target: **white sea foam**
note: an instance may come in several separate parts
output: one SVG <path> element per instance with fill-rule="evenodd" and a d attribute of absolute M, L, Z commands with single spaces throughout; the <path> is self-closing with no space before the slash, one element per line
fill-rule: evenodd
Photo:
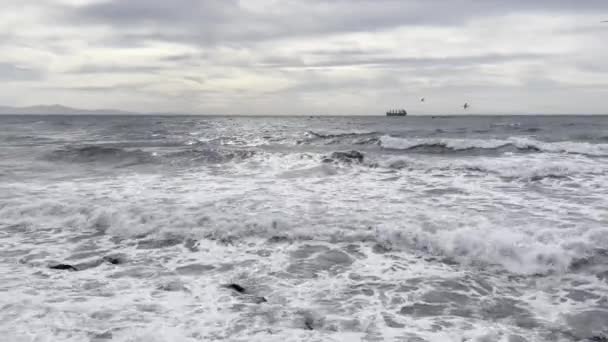
<path fill-rule="evenodd" d="M 211 120 L 205 126 L 188 123 L 180 126 L 181 119 L 166 119 L 187 132 L 170 139 L 194 144 L 150 144 L 140 148 L 135 141 L 116 136 L 121 145 L 102 151 L 100 160 L 77 158 L 47 158 L 54 151 L 73 151 L 61 141 L 57 145 L 12 150 L 2 162 L 7 171 L 0 177 L 0 335 L 11 341 L 195 341 L 206 340 L 255 341 L 400 341 L 518 341 L 517 335 L 531 341 L 586 340 L 602 328 L 584 317 L 601 317 L 607 309 L 605 301 L 608 233 L 607 198 L 608 170 L 603 145 L 571 141 L 549 142 L 527 137 L 469 138 L 382 138 L 380 147 L 373 143 L 356 144 L 360 138 L 319 137 L 297 144 L 307 130 L 308 121 L 267 123 L 257 127 L 251 118 L 220 124 Z M 103 162 L 106 154 L 118 159 L 129 149 L 140 149 L 154 156 L 153 162 L 137 166 Z M 324 121 L 313 132 L 351 132 L 348 125 L 332 126 Z M 247 140 L 263 129 L 273 138 L 288 138 L 278 146 L 264 143 L 270 138 Z M 333 152 L 359 150 L 364 160 L 332 157 Z M 386 131 L 366 121 L 351 131 Z M 409 154 L 398 150 L 421 145 L 436 148 Z M 233 283 L 244 287 L 244 294 L 224 286 Z M 58 263 L 72 266 L 76 271 L 53 269 Z M 448 153 L 473 149 L 476 153 Z M 166 134 L 154 124 L 160 138 Z M 101 142 L 90 142 L 95 146 L 108 147 Z M 277 127 L 289 127 L 273 135 Z"/>
<path fill-rule="evenodd" d="M 471 149 L 497 149 L 502 147 L 511 146 L 524 150 L 537 149 L 544 152 L 561 153 L 570 153 L 594 156 L 608 156 L 608 144 L 593 144 L 586 142 L 576 142 L 572 141 L 564 142 L 544 142 L 528 137 L 513 137 L 506 139 L 478 139 L 446 138 L 400 138 L 385 135 L 380 138 L 380 144 L 383 148 L 392 149 L 406 150 L 418 147 L 422 147 L 443 146 L 448 149 L 456 151 L 461 151 Z"/>

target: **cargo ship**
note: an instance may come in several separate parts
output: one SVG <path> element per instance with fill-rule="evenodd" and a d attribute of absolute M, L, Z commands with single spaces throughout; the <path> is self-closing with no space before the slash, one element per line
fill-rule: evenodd
<path fill-rule="evenodd" d="M 407 115 L 407 111 L 404 109 L 397 109 L 393 110 L 390 110 L 386 112 L 386 116 L 405 116 Z"/>

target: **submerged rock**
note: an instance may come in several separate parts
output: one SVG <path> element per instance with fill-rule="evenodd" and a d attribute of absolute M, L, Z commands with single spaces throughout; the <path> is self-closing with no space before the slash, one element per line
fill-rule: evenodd
<path fill-rule="evenodd" d="M 253 297 L 252 298 L 252 302 L 256 304 L 266 303 L 267 301 L 267 299 L 265 297 L 261 296 L 255 296 Z"/>
<path fill-rule="evenodd" d="M 286 236 L 272 236 L 266 241 L 269 243 L 275 244 L 278 243 L 292 243 L 293 241 L 290 237 Z M 273 221 L 273 228 L 276 228 L 276 225 Z"/>
<path fill-rule="evenodd" d="M 225 285 L 222 287 L 233 290 L 241 294 L 246 294 L 247 292 L 243 286 L 233 283 L 230 284 Z"/>
<path fill-rule="evenodd" d="M 267 302 L 267 300 L 265 297 L 261 296 L 250 295 L 249 291 L 244 288 L 244 287 L 240 285 L 235 283 L 233 283 L 229 284 L 223 285 L 223 287 L 234 291 L 241 295 L 245 295 L 246 300 L 255 304 L 259 304 Z"/>
<path fill-rule="evenodd" d="M 355 161 L 359 163 L 363 162 L 364 158 L 364 155 L 360 152 L 353 150 L 352 151 L 344 152 L 336 152 L 332 153 L 330 157 L 324 159 L 323 162 L 336 162 L 334 161 L 340 162 L 351 163 Z"/>
<path fill-rule="evenodd" d="M 307 330 L 317 330 L 321 329 L 324 325 L 324 323 L 325 323 L 323 318 L 309 311 L 303 311 L 299 313 L 301 314 L 303 319 L 302 324 L 303 322 L 303 328 Z"/>
<path fill-rule="evenodd" d="M 114 265 L 124 264 L 126 261 L 126 257 L 123 255 L 107 255 L 102 258 L 103 261 Z"/>
<path fill-rule="evenodd" d="M 58 265 L 53 265 L 49 266 L 50 269 L 59 270 L 78 271 L 78 267 L 77 269 L 75 266 L 67 264 L 56 264 Z"/>
<path fill-rule="evenodd" d="M 108 263 L 110 264 L 117 265 L 122 264 L 126 262 L 126 258 L 122 255 L 111 255 L 105 256 L 100 259 L 95 260 L 81 263 L 74 265 L 61 263 L 61 264 L 50 265 L 49 268 L 51 269 L 58 270 L 81 271 L 96 267 L 104 263 Z"/>
<path fill-rule="evenodd" d="M 376 254 L 384 254 L 392 251 L 392 246 L 388 243 L 378 243 L 373 246 L 372 251 Z"/>
<path fill-rule="evenodd" d="M 184 243 L 184 247 L 188 249 L 189 251 L 194 252 L 198 252 L 199 250 L 199 243 L 197 240 L 191 239 L 187 239 Z"/>

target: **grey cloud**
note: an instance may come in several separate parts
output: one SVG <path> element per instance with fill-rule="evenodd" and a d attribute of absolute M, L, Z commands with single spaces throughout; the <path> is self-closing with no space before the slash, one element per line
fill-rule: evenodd
<path fill-rule="evenodd" d="M 349 54 L 335 53 L 337 54 L 324 53 L 327 57 L 325 62 L 306 63 L 297 57 L 293 58 L 282 58 L 274 57 L 264 60 L 260 65 L 265 67 L 282 68 L 313 68 L 336 67 L 354 66 L 381 67 L 456 67 L 463 66 L 497 64 L 514 61 L 547 59 L 548 55 L 534 54 L 492 54 L 455 57 L 427 58 L 414 58 L 382 57 L 366 56 L 357 52 L 354 56 Z"/>
<path fill-rule="evenodd" d="M 402 94 L 429 90 L 446 95 L 482 91 L 487 98 L 511 96 L 542 98 L 550 102 L 555 89 L 589 86 L 596 91 L 607 91 L 599 84 L 600 73 L 606 72 L 606 49 L 600 46 L 608 31 L 608 25 L 598 22 L 608 18 L 608 0 L 303 0 L 263 1 L 276 4 L 271 8 L 248 8 L 258 2 L 246 0 L 100 0 L 74 6 L 75 1 L 29 0 L 36 14 L 8 33 L 0 33 L 0 44 L 11 62 L 26 51 L 25 64 L 0 63 L 0 80 L 31 80 L 45 78 L 49 82 L 38 82 L 41 87 L 57 84 L 74 97 L 103 97 L 107 92 L 120 91 L 119 101 L 132 105 L 130 97 L 170 107 L 177 105 L 190 108 L 212 104 L 218 108 L 235 108 L 244 112 L 255 111 L 256 101 L 263 101 L 267 108 L 293 107 L 302 93 L 306 95 L 299 104 L 305 108 L 310 103 L 322 103 L 330 97 L 334 109 L 364 106 L 375 107 L 378 102 L 397 100 Z M 57 73 L 43 71 L 51 61 L 35 56 L 47 56 L 69 76 L 70 85 Z M 128 84 L 128 74 L 162 74 L 147 78 L 153 84 Z M 339 94 L 356 94 L 361 104 L 341 103 Z M 498 21 L 497 33 L 505 43 L 494 42 L 492 23 Z M 91 87 L 87 81 L 99 74 L 106 74 Z M 370 41 L 346 34 L 364 32 Z M 134 59 L 115 60 L 134 51 Z M 572 98 L 584 99 L 587 93 L 579 91 Z M 528 24 L 531 37 L 514 36 L 528 30 Z M 593 22 L 571 23 L 579 17 Z M 511 32 L 505 23 L 519 24 Z M 503 18 L 512 14 L 539 15 Z M 24 89 L 35 90 L 36 86 L 24 83 Z M 603 102 L 588 105 L 603 108 Z M 420 42 L 426 34 L 431 42 Z M 98 52 L 94 59 L 88 59 L 89 54 Z M 396 27 L 404 28 L 398 32 L 389 31 Z M 12 14 L 20 14 L 16 4 Z M 23 96 L 36 96 L 24 90 Z M 83 61 L 100 63 L 79 65 Z M 258 99 L 261 92 L 269 96 Z M 27 69 L 34 64 L 38 69 Z"/>
<path fill-rule="evenodd" d="M 81 7 L 76 10 L 76 14 L 89 18 L 110 22 L 130 24 L 141 22 L 160 22 L 179 23 L 180 21 L 195 20 L 203 22 L 218 22 L 227 17 L 233 16 L 239 9 L 238 0 L 208 0 L 204 1 L 188 0 L 174 0 L 170 1 L 158 0 L 135 0 L 121 1 L 110 1 L 95 3 Z"/>
<path fill-rule="evenodd" d="M 68 73 L 83 74 L 111 73 L 154 73 L 165 68 L 158 66 L 137 66 L 115 65 L 83 65 L 68 72 Z"/>
<path fill-rule="evenodd" d="M 124 83 L 120 84 L 115 84 L 99 86 L 77 86 L 79 85 L 64 87 L 49 87 L 43 86 L 38 89 L 53 90 L 64 90 L 82 92 L 93 92 L 91 93 L 100 92 L 125 91 L 137 91 L 145 87 L 147 84 L 139 83 Z"/>
<path fill-rule="evenodd" d="M 20 67 L 16 65 L 9 63 L 0 62 L 0 80 L 9 81 L 17 81 L 38 80 L 42 78 L 43 74 L 41 71 L 33 69 L 28 68 Z"/>
<path fill-rule="evenodd" d="M 300 78 L 297 84 L 292 86 L 275 92 L 276 93 L 325 93 L 333 91 L 338 91 L 342 93 L 355 92 L 366 92 L 371 89 L 376 89 L 376 90 L 393 87 L 396 89 L 404 89 L 403 84 L 393 75 L 385 75 L 371 79 L 361 78 L 357 78 L 345 80 L 327 78 L 322 75 L 317 74 Z"/>
<path fill-rule="evenodd" d="M 608 0 L 588 0 L 583 3 L 569 0 L 539 0 L 535 1 L 519 0 L 509 1 L 489 0 L 481 1 L 465 0 L 441 1 L 437 0 L 419 1 L 387 0 L 334 0 L 330 1 L 310 0 L 305 2 L 293 1 L 282 1 L 274 8 L 261 12 L 253 12 L 241 7 L 237 0 L 175 0 L 170 2 L 162 0 L 133 0 L 125 1 L 113 0 L 75 8 L 68 12 L 71 19 L 87 24 L 94 23 L 114 26 L 121 30 L 117 34 L 132 40 L 142 39 L 176 41 L 188 41 L 194 43 L 228 43 L 236 41 L 244 44 L 272 38 L 351 32 L 371 32 L 400 26 L 417 25 L 429 26 L 448 25 L 458 25 L 476 17 L 498 16 L 521 12 L 572 12 L 583 13 L 608 12 Z M 146 33 L 127 31 L 134 28 L 147 28 Z"/>
<path fill-rule="evenodd" d="M 183 80 L 194 82 L 201 85 L 205 83 L 206 81 L 203 77 L 191 76 L 186 76 L 182 78 L 185 79 Z"/>
<path fill-rule="evenodd" d="M 190 54 L 179 54 L 175 55 L 171 55 L 167 56 L 161 58 L 162 61 L 175 62 L 185 62 L 198 59 L 202 57 L 204 57 L 204 55 Z"/>

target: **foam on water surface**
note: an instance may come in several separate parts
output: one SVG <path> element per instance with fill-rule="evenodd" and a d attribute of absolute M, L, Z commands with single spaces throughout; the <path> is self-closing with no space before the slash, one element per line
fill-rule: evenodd
<path fill-rule="evenodd" d="M 46 139 L 43 146 L 28 129 L 26 141 L 0 138 L 11 152 L 0 185 L 0 334 L 12 341 L 251 341 L 566 341 L 604 338 L 608 332 L 602 320 L 608 316 L 608 213 L 608 169 L 601 142 L 531 137 L 525 122 L 512 126 L 487 122 L 467 130 L 485 132 L 467 139 L 458 126 L 441 128 L 447 133 L 437 133 L 432 122 L 381 123 L 349 118 L 309 119 L 235 119 L 161 118 L 153 128 L 134 126 L 130 118 L 119 126 L 112 117 L 90 123 L 87 143 L 64 127 L 81 127 L 80 117 L 58 126 L 51 120 L 37 128 Z M 507 142 L 518 147 L 533 144 L 538 150 L 463 154 L 424 149 L 411 154 L 385 145 L 393 139 L 417 146 L 422 141 L 438 143 L 436 134 L 447 134 L 440 143 L 451 149 L 495 149 Z M 26 120 L 11 130 L 11 134 L 28 127 Z M 565 122 L 547 121 L 546 126 L 561 127 Z M 152 134 L 155 142 L 141 138 Z"/>

